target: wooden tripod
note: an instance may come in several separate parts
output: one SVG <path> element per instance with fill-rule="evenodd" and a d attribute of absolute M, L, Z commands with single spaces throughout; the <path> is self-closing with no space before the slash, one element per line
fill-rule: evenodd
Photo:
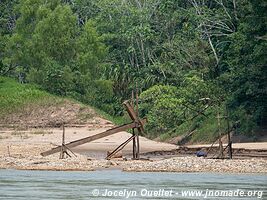
<path fill-rule="evenodd" d="M 134 108 L 134 104 L 133 99 L 132 97 L 132 102 L 126 101 L 122 104 L 125 106 L 126 110 L 128 113 L 133 122 L 133 123 L 137 124 L 132 129 L 132 136 L 120 145 L 113 151 L 109 154 L 107 155 L 106 159 L 109 159 L 119 151 L 125 147 L 132 139 L 133 143 L 133 159 L 139 159 L 140 157 L 140 150 L 139 135 L 143 133 L 144 133 L 144 122 L 145 124 L 146 120 L 141 120 L 139 119 L 138 104 L 138 94 L 136 91 L 136 111 Z M 137 132 L 134 130 L 137 129 Z"/>
<path fill-rule="evenodd" d="M 65 140 L 64 131 L 63 132 L 63 140 L 62 145 L 41 153 L 42 156 L 47 156 L 56 153 L 61 152 L 64 154 L 66 149 L 71 150 L 71 148 L 87 143 L 91 142 L 98 139 L 112 135 L 119 132 L 129 130 L 127 129 L 131 129 L 133 130 L 137 129 L 137 133 L 136 134 L 134 130 L 132 135 L 128 140 L 123 143 L 107 156 L 107 159 L 109 159 L 128 144 L 132 139 L 133 141 L 133 159 L 139 159 L 140 144 L 139 143 L 139 134 L 144 132 L 144 124 L 145 124 L 147 120 L 145 119 L 139 119 L 138 108 L 138 94 L 136 94 L 136 112 L 133 105 L 133 104 L 129 103 L 129 101 L 125 101 L 123 104 L 125 107 L 132 121 L 131 123 L 122 125 L 108 130 L 95 135 L 84 138 L 70 142 L 70 143 L 65 144 Z"/>

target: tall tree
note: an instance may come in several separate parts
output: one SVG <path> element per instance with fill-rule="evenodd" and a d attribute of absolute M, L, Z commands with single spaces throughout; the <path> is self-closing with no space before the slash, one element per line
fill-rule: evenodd
<path fill-rule="evenodd" d="M 8 66 L 3 64 L 4 54 L 4 50 L 6 47 L 6 42 L 8 37 L 12 34 L 15 27 L 15 23 L 17 16 L 15 11 L 15 7 L 18 2 L 18 0 L 4 0 L 0 1 L 0 74 L 6 74 L 9 70 Z"/>
<path fill-rule="evenodd" d="M 239 11 L 240 11 L 237 16 L 239 20 L 238 30 L 231 38 L 231 43 L 228 49 L 226 58 L 229 69 L 229 76 L 228 83 L 230 83 L 229 89 L 231 93 L 229 103 L 230 107 L 237 113 L 242 112 L 236 116 L 241 120 L 244 127 L 244 132 L 251 132 L 256 127 L 267 122 L 263 120 L 267 117 L 267 92 L 266 88 L 267 84 L 267 56 L 266 58 L 267 46 L 266 36 L 267 34 L 267 15 L 265 11 L 267 8 L 266 2 L 259 0 L 253 1 L 251 0 L 245 2 Z M 226 87 L 229 84 L 225 83 Z"/>

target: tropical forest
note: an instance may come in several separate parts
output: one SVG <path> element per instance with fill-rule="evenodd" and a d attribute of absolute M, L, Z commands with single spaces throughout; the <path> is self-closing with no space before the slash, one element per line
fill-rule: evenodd
<path fill-rule="evenodd" d="M 165 141 L 180 136 L 190 134 L 191 142 L 212 142 L 219 137 L 219 132 L 223 134 L 230 130 L 234 130 L 235 134 L 257 139 L 267 126 L 267 2 L 262 0 L 99 0 L 0 0 L 0 118 L 7 116 L 28 103 L 33 104 L 39 99 L 61 97 L 88 105 L 109 117 L 114 123 L 128 121 L 122 102 L 132 98 L 133 91 L 138 92 L 139 115 L 147 118 L 144 136 Z"/>

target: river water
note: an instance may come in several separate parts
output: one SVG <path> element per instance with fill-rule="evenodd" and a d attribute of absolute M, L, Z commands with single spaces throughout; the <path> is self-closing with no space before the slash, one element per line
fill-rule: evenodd
<path fill-rule="evenodd" d="M 144 173 L 122 172 L 118 170 L 111 170 L 88 172 L 70 172 L 48 171 L 30 171 L 8 170 L 0 170 L 0 199 L 25 200 L 58 199 L 62 199 L 66 200 L 71 199 L 79 200 L 100 199 L 226 199 L 267 199 L 267 174 L 231 174 L 209 173 Z"/>

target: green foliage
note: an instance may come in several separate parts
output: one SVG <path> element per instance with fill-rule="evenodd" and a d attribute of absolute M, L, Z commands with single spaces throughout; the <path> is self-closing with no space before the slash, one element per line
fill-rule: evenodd
<path fill-rule="evenodd" d="M 74 82 L 73 84 L 74 79 L 73 74 L 69 66 L 68 68 L 67 66 L 63 68 L 58 64 L 54 62 L 53 62 L 48 65 L 43 70 L 31 69 L 29 73 L 28 74 L 28 78 L 29 82 L 31 82 L 36 83 L 40 85 L 46 90 L 52 93 L 62 95 L 64 96 L 68 94 L 74 87 Z"/>
<path fill-rule="evenodd" d="M 41 67 L 46 64 L 47 61 L 52 60 L 57 62 L 62 65 L 70 64 L 75 55 L 75 37 L 77 33 L 77 28 L 76 24 L 77 18 L 72 12 L 69 6 L 58 5 L 54 10 L 50 10 L 49 8 L 45 7 L 39 7 L 37 11 L 36 18 L 38 21 L 35 25 L 34 31 L 32 35 L 33 44 L 31 48 L 35 51 L 34 58 L 40 65 L 36 65 L 31 67 L 43 68 Z"/>
<path fill-rule="evenodd" d="M 102 66 L 98 64 L 104 59 L 107 50 L 105 46 L 102 42 L 102 38 L 99 37 L 94 27 L 95 26 L 93 22 L 88 20 L 85 24 L 81 34 L 77 41 L 77 63 L 79 67 L 79 71 L 83 74 L 85 74 L 89 73 L 92 78 L 94 79 L 98 78 L 102 76 L 103 72 Z"/>
<path fill-rule="evenodd" d="M 18 2 L 18 0 L 1 0 L 0 5 L 0 14 L 1 12 L 0 19 L 0 35 L 9 34 L 11 34 L 15 26 L 16 17 L 15 8 L 15 7 Z"/>
<path fill-rule="evenodd" d="M 13 30 L 15 26 L 15 22 L 17 17 L 15 11 L 15 7 L 18 2 L 17 0 L 4 0 L 0 1 L 0 46 L 0 74 L 6 74 L 9 70 L 9 66 L 5 65 L 3 61 L 5 57 L 4 51 L 2 51 L 6 48 L 7 42 L 7 38 L 11 35 Z"/>
<path fill-rule="evenodd" d="M 61 99 L 57 98 L 57 99 L 51 95 L 39 89 L 35 86 L 27 84 L 20 84 L 18 83 L 14 80 L 10 78 L 0 76 L 0 117 L 2 116 L 3 117 L 8 114 L 20 109 L 24 106 L 28 104 L 31 104 L 43 102 L 47 103 L 51 102 L 55 103 L 59 101 Z"/>
<path fill-rule="evenodd" d="M 208 117 L 199 117 L 194 120 L 195 131 L 193 135 L 192 136 L 192 141 L 195 142 L 200 142 L 204 141 L 207 142 L 211 142 L 211 144 L 215 140 L 219 138 L 219 130 L 221 134 L 225 134 L 227 131 L 227 122 L 225 118 L 220 119 L 220 128 L 218 125 L 218 121 L 216 117 L 217 112 L 215 108 Z"/>
<path fill-rule="evenodd" d="M 169 98 L 165 96 L 162 96 L 161 98 L 156 101 L 151 111 L 148 116 L 148 118 L 150 122 L 149 126 L 157 128 L 157 131 L 162 132 L 168 131 L 170 129 L 182 123 L 184 114 L 184 112 L 181 99 L 175 98 Z"/>
<path fill-rule="evenodd" d="M 162 95 L 163 96 L 167 98 L 172 98 L 178 95 L 178 91 L 176 87 L 172 86 L 170 86 L 156 85 L 141 93 L 140 98 L 142 103 L 140 109 L 141 114 L 144 116 L 152 109 L 158 99 L 161 99 Z"/>
<path fill-rule="evenodd" d="M 9 75 L 18 76 L 24 82 L 36 83 L 49 92 L 60 95 L 69 95 L 85 102 L 99 106 L 106 103 L 107 99 L 113 99 L 109 96 L 112 89 L 112 84 L 104 84 L 105 86 L 110 85 L 107 89 L 103 89 L 103 82 L 108 83 L 111 81 L 101 81 L 103 69 L 101 63 L 106 54 L 106 46 L 102 43 L 102 39 L 95 30 L 93 21 L 87 21 L 82 28 L 77 25 L 78 18 L 67 4 L 61 4 L 60 1 L 44 1 L 28 0 L 21 1 L 17 8 L 19 15 L 15 32 L 8 39 L 5 53 L 4 66 L 9 66 L 14 69 Z M 2 66 L 1 71 L 6 70 Z"/>
<path fill-rule="evenodd" d="M 247 113 L 247 110 L 241 107 L 240 107 L 233 112 L 231 117 L 237 122 L 236 133 L 238 134 L 242 134 L 242 133 L 248 136 L 252 136 L 255 130 L 257 130 L 258 126 L 256 122 L 257 122 L 255 118 L 256 118 L 257 115 L 254 115 Z"/>
<path fill-rule="evenodd" d="M 90 86 L 86 92 L 85 96 L 86 100 L 85 101 L 91 105 L 95 106 L 109 113 L 114 115 L 115 113 L 111 104 L 113 101 L 113 93 L 112 82 L 108 80 L 97 80 L 93 82 L 92 81 Z"/>
<path fill-rule="evenodd" d="M 261 1 L 246 1 L 242 11 L 242 14 L 238 24 L 239 30 L 230 37 L 231 43 L 226 52 L 226 60 L 228 64 L 228 70 L 226 73 L 230 84 L 225 84 L 230 94 L 227 104 L 228 102 L 229 107 L 233 113 L 233 120 L 240 120 L 241 124 L 240 131 L 243 133 L 253 133 L 253 130 L 256 130 L 256 127 L 265 125 L 264 119 L 267 113 L 267 92 L 266 88 L 267 82 L 267 73 L 266 66 L 267 60 L 266 58 L 267 42 L 265 38 L 267 33 L 266 12 L 262 11 L 267 9 L 267 5 Z"/>
<path fill-rule="evenodd" d="M 184 123 L 189 120 L 192 120 L 203 113 L 209 105 L 212 97 L 210 94 L 208 85 L 202 80 L 195 75 L 191 76 L 188 76 L 183 84 L 183 87 L 178 88 L 173 86 L 154 86 L 149 89 L 141 94 L 140 98 L 142 102 L 141 111 L 142 115 L 147 115 L 149 122 L 148 129 L 149 129 L 155 132 L 155 136 L 162 132 L 168 132 Z M 201 99 L 209 99 L 204 101 Z"/>
<path fill-rule="evenodd" d="M 0 73 L 6 75 L 18 78 L 21 83 L 26 82 L 35 83 L 51 93 L 70 96 L 104 110 L 113 115 L 124 115 L 120 103 L 131 96 L 132 89 L 138 84 L 138 88 L 142 91 L 140 112 L 142 116 L 148 115 L 149 120 L 148 129 L 152 138 L 159 135 L 163 138 L 173 137 L 187 133 L 194 130 L 193 141 L 207 140 L 211 141 L 218 132 L 215 117 L 219 111 L 225 114 L 225 108 L 229 109 L 231 123 L 240 122 L 239 133 L 254 134 L 256 129 L 266 124 L 267 102 L 266 82 L 267 44 L 266 4 L 263 0 L 226 1 L 185 1 L 181 0 L 171 1 L 145 0 L 147 1 L 95 0 L 90 1 L 84 0 L 14 0 L 0 2 Z M 225 131 L 225 123 L 222 121 L 222 131 Z"/>

